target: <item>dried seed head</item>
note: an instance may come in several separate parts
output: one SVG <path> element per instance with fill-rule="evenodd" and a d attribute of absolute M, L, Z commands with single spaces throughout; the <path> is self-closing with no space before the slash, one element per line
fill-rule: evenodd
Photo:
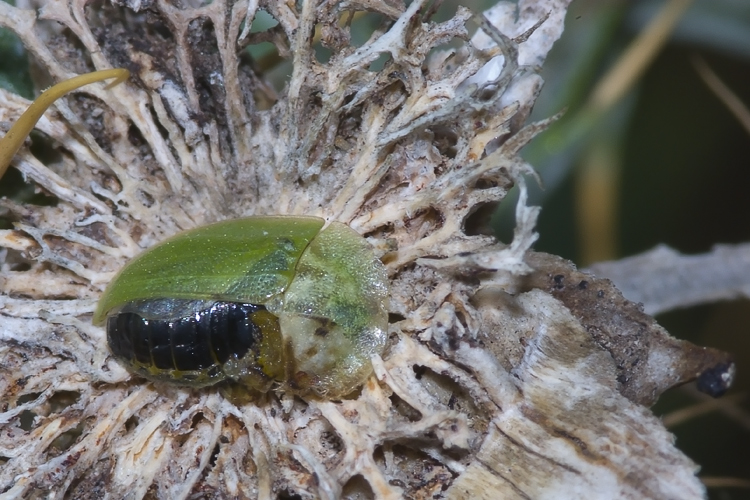
<path fill-rule="evenodd" d="M 479 18 L 463 6 L 447 21 L 435 22 L 428 2 L 261 2 L 132 0 L 44 2 L 39 14 L 0 2 L 0 24 L 13 30 L 54 82 L 100 68 L 125 67 L 133 74 L 130 82 L 108 90 L 96 83 L 59 102 L 36 127 L 62 147 L 55 162 L 46 166 L 22 147 L 13 166 L 58 200 L 54 206 L 33 206 L 0 200 L 16 227 L 1 232 L 0 382 L 0 490 L 10 497 L 30 497 L 43 492 L 69 498 L 132 497 L 188 498 L 197 494 L 208 497 L 429 498 L 567 497 L 585 488 L 592 496 L 629 498 L 701 495 L 693 464 L 672 446 L 670 435 L 649 412 L 620 393 L 613 358 L 587 333 L 584 322 L 540 285 L 527 285 L 541 264 L 528 265 L 538 208 L 526 206 L 525 176 L 534 172 L 517 154 L 545 124 L 524 125 L 542 83 L 535 71 L 561 32 L 567 1 L 527 1 L 519 7 L 503 3 Z M 103 330 L 90 322 L 98 297 L 116 272 L 139 252 L 180 231 L 218 220 L 267 214 L 312 215 L 347 224 L 374 245 L 391 278 L 390 341 L 383 357 L 372 357 L 374 372 L 359 393 L 341 401 L 296 398 L 278 393 L 248 402 L 213 389 L 193 390 L 150 384 L 132 376 L 109 355 Z M 483 205 L 500 202 L 513 184 L 520 188 L 515 236 L 508 246 L 466 229 L 472 215 Z M 273 68 L 244 49 L 271 41 L 280 60 L 292 66 L 288 80 L 279 91 L 272 83 Z M 380 21 L 367 42 L 354 44 L 349 27 L 365 11 Z M 0 120 L 14 121 L 29 103 L 1 90 Z M 277 23 L 259 33 L 250 28 L 262 11 Z M 474 19 L 483 29 L 471 40 L 466 24 Z M 565 263 L 555 273 L 572 271 Z"/>

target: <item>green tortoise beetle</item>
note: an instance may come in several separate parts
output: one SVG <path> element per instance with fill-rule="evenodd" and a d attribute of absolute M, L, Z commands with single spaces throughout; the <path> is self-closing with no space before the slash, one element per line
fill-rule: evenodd
<path fill-rule="evenodd" d="M 324 220 L 316 217 L 260 216 L 219 222 L 183 232 L 143 252 L 126 265 L 104 291 L 92 320 L 99 325 L 106 321 L 109 346 L 114 355 L 136 372 L 148 378 L 198 386 L 209 385 L 227 378 L 263 392 L 279 383 L 297 392 L 324 395 L 344 395 L 359 386 L 372 371 L 370 356 L 382 353 L 387 336 L 388 279 L 383 264 L 375 257 L 369 244 L 348 226 L 335 222 L 323 228 Z"/>
<path fill-rule="evenodd" d="M 343 396 L 360 386 L 372 371 L 370 357 L 383 351 L 387 336 L 388 275 L 364 238 L 344 224 L 335 221 L 326 226 L 322 218 L 299 216 L 257 216 L 224 221 L 182 232 L 141 253 L 128 263 L 108 286 L 99 301 L 92 322 L 106 326 L 108 342 L 112 354 L 134 372 L 149 379 L 201 387 L 229 379 L 261 392 L 278 385 L 301 394 L 311 393 L 329 397 Z M 43 93 L 0 142 L 0 177 L 45 109 L 64 94 L 85 84 L 115 77 L 115 84 L 127 77 L 127 70 L 104 70 L 62 82 Z"/>

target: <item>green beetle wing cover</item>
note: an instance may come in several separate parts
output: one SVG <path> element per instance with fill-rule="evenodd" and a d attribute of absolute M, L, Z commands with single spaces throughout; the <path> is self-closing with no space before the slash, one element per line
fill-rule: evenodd
<path fill-rule="evenodd" d="M 162 298 L 201 300 L 220 300 L 263 304 L 271 297 L 284 291 L 294 276 L 296 263 L 309 243 L 321 230 L 324 220 L 316 217 L 267 216 L 228 220 L 201 227 L 178 234 L 145 251 L 124 267 L 106 289 L 99 302 L 93 320 L 95 324 L 101 324 L 111 312 L 132 301 Z"/>
<path fill-rule="evenodd" d="M 281 311 L 271 311 L 279 317 L 282 331 L 292 352 L 288 357 L 294 361 L 288 375 L 291 385 L 300 390 L 312 389 L 320 395 L 332 397 L 345 395 L 355 389 L 372 372 L 371 355 L 382 353 L 387 339 L 388 314 L 387 305 L 389 290 L 387 273 L 381 261 L 375 257 L 369 244 L 360 235 L 344 224 L 334 222 L 321 232 L 310 244 L 297 265 L 294 279 L 285 293 Z"/>

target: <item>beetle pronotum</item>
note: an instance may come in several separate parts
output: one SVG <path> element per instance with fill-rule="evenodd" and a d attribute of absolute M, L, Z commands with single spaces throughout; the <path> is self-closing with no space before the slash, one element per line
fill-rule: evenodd
<path fill-rule="evenodd" d="M 256 216 L 210 224 L 180 233 L 140 254 L 125 266 L 102 294 L 93 318 L 94 324 L 106 324 L 109 348 L 130 370 L 149 379 L 203 387 L 228 378 L 256 390 L 266 391 L 278 384 L 297 393 L 312 393 L 332 397 L 344 395 L 358 387 L 372 371 L 370 356 L 382 353 L 387 337 L 388 278 L 384 267 L 364 238 L 343 223 L 333 222 L 324 228 L 325 221 L 317 217 L 287 216 Z M 95 72 L 64 81 L 41 94 L 0 142 L 0 177 L 46 108 L 64 94 L 88 83 L 116 77 L 110 87 L 127 78 L 128 72 L 122 68 Z"/>

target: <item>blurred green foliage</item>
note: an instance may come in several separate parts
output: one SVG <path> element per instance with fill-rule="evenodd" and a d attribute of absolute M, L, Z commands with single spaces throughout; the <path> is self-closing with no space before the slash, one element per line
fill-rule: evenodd
<path fill-rule="evenodd" d="M 28 99 L 33 98 L 33 87 L 29 71 L 29 64 L 27 55 L 23 46 L 19 38 L 9 30 L 0 28 L 0 60 L 0 87 L 14 92 Z"/>

